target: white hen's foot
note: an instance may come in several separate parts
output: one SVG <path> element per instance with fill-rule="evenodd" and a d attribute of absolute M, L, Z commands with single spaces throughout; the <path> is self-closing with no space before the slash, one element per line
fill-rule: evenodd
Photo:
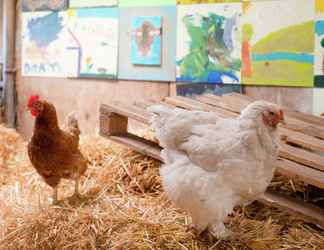
<path fill-rule="evenodd" d="M 203 233 L 206 229 L 201 229 L 197 224 L 191 223 L 189 226 L 188 224 L 187 231 L 192 231 L 197 235 L 199 235 Z"/>
<path fill-rule="evenodd" d="M 233 235 L 233 232 L 226 228 L 223 223 L 216 223 L 212 225 L 209 228 L 210 231 L 214 236 L 222 238 L 227 238 Z"/>

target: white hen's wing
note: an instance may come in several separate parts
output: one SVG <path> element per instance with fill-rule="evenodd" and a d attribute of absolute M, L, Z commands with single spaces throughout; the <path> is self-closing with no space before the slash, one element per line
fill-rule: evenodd
<path fill-rule="evenodd" d="M 237 120 L 233 119 L 225 119 L 214 125 L 199 125 L 192 128 L 190 136 L 186 140 L 186 141 L 179 146 L 179 150 L 183 151 L 195 165 L 207 171 L 215 171 L 220 168 L 232 165 L 238 165 L 237 161 L 249 161 L 255 157 L 255 148 L 258 142 L 256 133 L 252 130 L 241 130 L 238 125 Z M 231 162 L 236 162 L 235 164 L 228 164 Z"/>
<path fill-rule="evenodd" d="M 151 107 L 147 110 L 152 114 L 150 119 L 151 127 L 155 130 L 155 134 L 161 145 L 163 147 L 167 150 L 178 150 L 180 145 L 186 141 L 191 134 L 193 126 L 203 124 L 217 124 L 215 123 L 222 119 L 214 113 L 209 112 L 197 111 L 189 111 L 181 109 L 176 108 L 172 109 L 168 107 L 160 105 L 155 106 Z"/>

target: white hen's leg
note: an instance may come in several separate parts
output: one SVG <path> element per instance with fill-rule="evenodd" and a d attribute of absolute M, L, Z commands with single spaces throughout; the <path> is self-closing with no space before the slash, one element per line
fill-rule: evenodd
<path fill-rule="evenodd" d="M 215 222 L 214 224 L 210 225 L 210 228 L 209 226 L 211 233 L 212 233 L 216 236 L 219 237 L 224 238 L 228 237 L 232 235 L 232 232 L 228 229 L 227 229 L 223 223 L 224 222 Z"/>
<path fill-rule="evenodd" d="M 208 223 L 205 218 L 201 217 L 198 216 L 201 214 L 191 214 L 192 222 L 187 229 L 192 230 L 198 235 L 202 233 L 207 229 Z"/>

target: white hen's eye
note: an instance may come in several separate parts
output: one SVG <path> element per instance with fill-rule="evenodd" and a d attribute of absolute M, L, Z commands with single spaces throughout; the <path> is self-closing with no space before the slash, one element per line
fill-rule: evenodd
<path fill-rule="evenodd" d="M 274 112 L 270 111 L 272 112 L 269 112 L 270 115 L 274 115 Z"/>

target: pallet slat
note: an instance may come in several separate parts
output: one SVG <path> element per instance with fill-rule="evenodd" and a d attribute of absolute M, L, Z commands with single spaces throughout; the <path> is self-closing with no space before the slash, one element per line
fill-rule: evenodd
<path fill-rule="evenodd" d="M 286 144 L 282 144 L 280 147 L 279 154 L 280 157 L 288 159 L 302 164 L 307 166 L 310 167 L 317 169 L 321 171 L 324 171 L 324 157 L 321 156 L 307 151 L 302 149 L 297 148 Z"/>
<path fill-rule="evenodd" d="M 101 134 L 101 136 L 105 137 L 111 140 L 116 142 L 127 146 L 145 155 L 147 155 L 153 158 L 161 161 L 160 153 L 161 149 L 158 144 L 149 141 L 144 139 L 143 138 L 129 133 L 126 133 L 121 135 L 115 136 L 108 136 L 104 134 Z"/>
<path fill-rule="evenodd" d="M 306 135 L 302 133 L 289 130 L 284 128 L 280 128 L 279 130 L 282 135 L 283 139 L 286 143 L 289 143 L 301 146 L 301 147 L 320 152 L 324 152 L 324 141 L 320 139 Z"/>
<path fill-rule="evenodd" d="M 141 109 L 133 106 L 129 106 L 117 103 L 115 103 L 108 105 L 102 104 L 100 108 L 101 112 L 109 112 L 116 113 L 143 123 L 147 125 L 149 121 L 149 117 L 148 113 Z"/>
<path fill-rule="evenodd" d="M 322 172 L 318 170 L 306 167 L 305 166 L 289 160 L 285 159 L 279 159 L 277 162 L 277 166 L 276 171 L 281 174 L 290 178 L 297 178 L 302 181 L 304 182 L 320 188 L 324 189 L 324 172 Z"/>
<path fill-rule="evenodd" d="M 261 202 L 269 206 L 272 206 L 280 209 L 284 209 L 297 214 L 301 217 L 307 221 L 311 221 L 316 224 L 322 226 L 324 226 L 324 215 L 322 209 L 319 208 L 311 204 L 306 203 L 300 200 L 286 196 L 286 195 L 279 194 L 267 191 L 262 197 L 258 199 Z"/>
<path fill-rule="evenodd" d="M 165 103 L 172 105 L 175 107 L 178 107 L 190 110 L 200 110 L 204 111 L 213 112 L 222 117 L 225 118 L 235 117 L 236 115 L 235 113 L 216 107 L 203 103 L 197 101 L 192 99 L 181 97 L 182 98 L 169 97 L 165 99 Z M 201 108 L 199 109 L 194 107 L 196 107 L 197 106 Z"/>
<path fill-rule="evenodd" d="M 324 139 L 324 126 L 320 127 L 315 124 L 311 124 L 304 121 L 296 120 L 298 119 L 286 115 L 286 124 L 281 126 L 284 128 L 305 134 L 303 138 L 307 138 L 307 134 L 309 136 L 307 140 L 310 141 L 319 142 L 319 145 L 312 145 L 311 149 L 317 150 L 322 147 L 324 141 L 316 140 L 317 138 Z M 200 96 L 196 99 L 211 105 L 215 105 L 219 107 L 225 107 L 234 111 L 240 112 L 249 102 L 245 97 L 240 97 L 241 95 L 237 94 L 233 94 L 227 95 L 223 98 L 218 97 L 214 97 L 210 94 L 206 95 Z M 238 108 L 238 102 L 234 105 L 234 100 L 229 103 L 224 103 L 227 96 L 227 100 L 230 98 L 235 98 L 239 97 L 245 102 L 245 104 L 240 103 Z M 311 137 L 315 137 L 313 141 Z M 314 147 L 317 148 L 318 149 L 314 149 Z M 300 140 L 297 141 L 300 143 Z"/>

